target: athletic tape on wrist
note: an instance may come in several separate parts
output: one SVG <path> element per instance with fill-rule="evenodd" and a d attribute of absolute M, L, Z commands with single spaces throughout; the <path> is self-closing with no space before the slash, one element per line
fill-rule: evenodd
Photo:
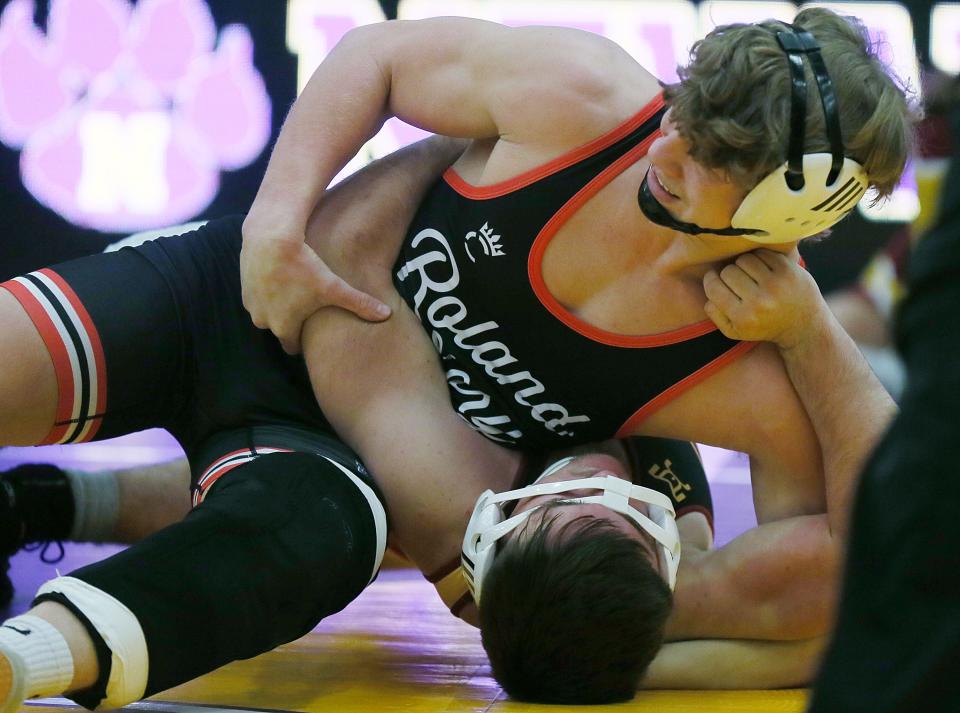
<path fill-rule="evenodd" d="M 146 689 L 149 667 L 148 651 L 143 631 L 134 613 L 113 596 L 78 579 L 70 577 L 59 577 L 45 583 L 38 591 L 38 595 L 57 593 L 65 597 L 84 614 L 103 639 L 111 653 L 111 669 L 106 688 L 106 696 L 97 708 L 116 708 L 141 699 Z"/>

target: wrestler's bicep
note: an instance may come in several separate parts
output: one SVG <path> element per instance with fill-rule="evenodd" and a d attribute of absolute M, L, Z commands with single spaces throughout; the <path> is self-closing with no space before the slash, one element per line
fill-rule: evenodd
<path fill-rule="evenodd" d="M 408 22 L 374 25 L 357 29 L 357 41 L 369 51 L 389 85 L 389 111 L 404 121 L 436 133 L 467 138 L 507 138 L 511 143 L 572 146 L 596 136 L 621 120 L 612 114 L 610 102 L 640 92 L 640 106 L 658 90 L 654 79 L 614 42 L 582 30 L 556 27 L 509 27 L 476 19 L 445 17 Z"/>
<path fill-rule="evenodd" d="M 790 518 L 752 528 L 719 548 L 706 552 L 684 552 L 675 593 L 675 610 L 668 632 L 669 639 L 710 638 L 773 639 L 800 639 L 824 634 L 830 625 L 839 577 L 839 550 L 830 534 L 825 514 Z"/>
<path fill-rule="evenodd" d="M 811 423 L 790 381 L 776 348 L 769 344 L 759 344 L 747 353 L 721 369 L 698 385 L 672 400 L 637 426 L 640 434 L 687 440 L 745 453 L 751 457 L 751 480 L 758 519 L 763 522 L 799 515 L 825 512 L 826 504 L 820 449 Z"/>

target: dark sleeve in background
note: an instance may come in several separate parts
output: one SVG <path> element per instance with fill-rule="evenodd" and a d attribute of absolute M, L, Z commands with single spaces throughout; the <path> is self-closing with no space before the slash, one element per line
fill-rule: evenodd
<path fill-rule="evenodd" d="M 912 259 L 909 295 L 898 316 L 897 342 L 908 368 L 908 383 L 897 419 L 866 467 L 855 504 L 851 540 L 837 629 L 823 664 L 809 710 L 816 712 L 874 713 L 960 710 L 960 472 L 960 241 L 960 156 L 956 151 L 943 189 L 940 217 L 936 226 L 921 240 Z M 960 116 L 954 116 L 954 130 L 960 129 Z"/>

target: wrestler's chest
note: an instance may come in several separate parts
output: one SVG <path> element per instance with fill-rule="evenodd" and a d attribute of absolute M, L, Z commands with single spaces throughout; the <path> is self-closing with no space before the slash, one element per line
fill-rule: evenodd
<path fill-rule="evenodd" d="M 545 290 L 564 311 L 584 322 L 605 331 L 626 335 L 652 335 L 679 328 L 704 319 L 703 308 L 705 298 L 699 281 L 685 276 L 666 273 L 660 268 L 660 258 L 669 243 L 642 217 L 636 202 L 636 181 L 631 173 L 599 192 L 566 219 L 547 244 L 538 263 L 531 265 L 531 273 L 538 273 Z"/>

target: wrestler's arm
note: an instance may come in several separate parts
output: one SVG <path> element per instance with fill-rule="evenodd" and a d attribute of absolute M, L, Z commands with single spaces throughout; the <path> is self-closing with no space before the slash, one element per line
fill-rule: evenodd
<path fill-rule="evenodd" d="M 790 641 L 705 640 L 665 643 L 649 668 L 639 687 L 643 689 L 765 689 L 803 687 L 809 685 L 815 676 L 826 639 L 818 638 Z"/>
<path fill-rule="evenodd" d="M 363 289 L 388 302 L 394 311 L 390 320 L 377 324 L 365 323 L 342 309 L 325 308 L 308 319 L 303 332 L 304 354 L 318 401 L 337 433 L 361 455 L 386 497 L 391 528 L 409 557 L 424 573 L 442 568 L 459 550 L 460 538 L 476 498 L 487 487 L 509 489 L 518 466 L 518 457 L 486 440 L 467 425 L 451 407 L 445 378 L 429 338 L 392 286 L 391 271 L 401 237 L 420 200 L 441 165 L 450 163 L 463 144 L 449 139 L 434 139 L 381 159 L 326 194 L 309 222 L 308 245 L 316 248 L 334 269 L 340 270 Z M 372 195 L 389 196 L 390 200 L 366 200 Z"/>
<path fill-rule="evenodd" d="M 896 413 L 896 405 L 873 373 L 858 348 L 830 311 L 811 275 L 791 257 L 768 250 L 759 250 L 741 256 L 718 274 L 708 274 L 703 281 L 709 301 L 705 310 L 726 335 L 736 339 L 763 340 L 776 344 L 790 381 L 810 420 L 822 452 L 830 533 L 842 542 L 847 538 L 852 491 L 863 465 Z"/>
<path fill-rule="evenodd" d="M 730 269 L 723 276 L 723 289 L 708 274 L 707 295 L 721 304 L 707 310 L 729 336 L 774 339 L 789 346 L 760 345 L 749 355 L 706 382 L 705 389 L 693 399 L 717 420 L 737 424 L 733 429 L 698 427 L 724 445 L 750 452 L 759 526 L 716 551 L 687 558 L 685 576 L 679 580 L 670 637 L 690 640 L 669 644 L 645 685 L 655 687 L 678 685 L 715 685 L 721 675 L 724 686 L 783 686 L 808 684 L 819 656 L 836 601 L 839 564 L 850 511 L 852 492 L 860 466 L 892 414 L 892 406 L 870 373 L 861 369 L 861 357 L 843 333 L 835 331 L 820 308 L 820 294 L 802 269 L 781 256 L 770 260 L 781 269 L 760 273 L 752 288 Z M 757 265 L 742 257 L 738 262 L 756 271 Z M 792 347 L 800 349 L 795 355 L 781 354 Z M 785 325 L 802 324 L 798 333 Z"/>
<path fill-rule="evenodd" d="M 818 547 L 800 555 L 784 541 L 757 542 L 755 547 L 786 564 L 799 556 L 802 568 L 819 568 L 834 572 L 841 555 L 850 509 L 850 499 L 859 467 L 889 416 L 870 376 L 847 363 L 861 358 L 835 346 L 808 355 L 817 374 L 830 377 L 819 384 L 824 400 L 846 399 L 833 412 L 807 408 L 794 385 L 783 357 L 773 343 L 760 345 L 698 386 L 681 395 L 642 424 L 642 433 L 694 440 L 749 453 L 755 509 L 761 526 L 820 514 L 812 521 L 810 539 Z M 758 614 L 765 609 L 738 603 L 738 597 L 716 598 L 714 606 L 703 608 L 699 617 L 684 617 L 686 603 L 679 598 L 672 634 L 678 638 L 714 638 L 730 636 L 730 623 L 736 621 L 743 628 L 733 636 L 766 639 L 772 627 Z M 819 295 L 799 291 L 792 283 L 781 292 L 773 292 L 772 279 L 765 289 L 763 304 L 775 305 L 754 318 L 752 338 L 773 337 L 781 315 L 788 313 L 788 292 L 816 313 Z M 750 556 L 719 558 L 710 570 L 716 588 L 732 591 L 751 580 L 740 565 Z M 829 577 L 806 580 L 817 587 L 806 594 L 821 620 L 828 621 L 837 586 Z M 783 586 L 784 611 L 789 611 L 790 586 Z M 780 570 L 786 585 L 795 580 L 787 566 Z M 750 306 L 761 297 L 754 295 L 738 304 Z M 876 400 L 882 405 L 878 412 L 870 411 Z M 776 275 L 784 283 L 791 273 Z M 808 313 L 795 319 L 812 319 Z M 819 558 L 808 563 L 807 555 Z M 742 321 L 743 313 L 734 315 Z"/>
<path fill-rule="evenodd" d="M 674 607 L 667 628 L 667 643 L 661 648 L 641 683 L 640 688 L 682 688 L 765 689 L 808 685 L 812 679 L 833 618 L 832 583 L 838 576 L 835 567 L 824 567 L 822 552 L 826 544 L 825 515 L 793 518 L 765 524 L 749 530 L 719 549 L 706 549 L 685 543 L 674 598 Z M 702 631 L 705 621 L 710 622 L 711 634 L 719 638 L 686 639 L 682 632 Z"/>
<path fill-rule="evenodd" d="M 244 223 L 244 249 L 241 256 L 244 302 L 257 325 L 272 328 L 287 348 L 295 347 L 300 324 L 312 310 L 329 303 L 317 285 L 331 282 L 330 273 L 314 253 L 303 248 L 305 222 L 329 182 L 390 115 L 432 132 L 464 138 L 506 138 L 512 151 L 559 152 L 604 132 L 636 108 L 635 84 L 654 81 L 620 47 L 600 37 L 577 30 L 554 28 L 512 28 L 467 18 L 437 18 L 418 21 L 389 22 L 360 27 L 348 33 L 319 66 L 291 110 L 280 133 L 258 194 Z M 611 111 L 612 98 L 623 103 L 622 117 Z M 376 313 L 363 308 L 355 310 L 366 318 L 377 318 Z M 351 309 L 356 303 L 349 297 L 343 305 Z"/>

